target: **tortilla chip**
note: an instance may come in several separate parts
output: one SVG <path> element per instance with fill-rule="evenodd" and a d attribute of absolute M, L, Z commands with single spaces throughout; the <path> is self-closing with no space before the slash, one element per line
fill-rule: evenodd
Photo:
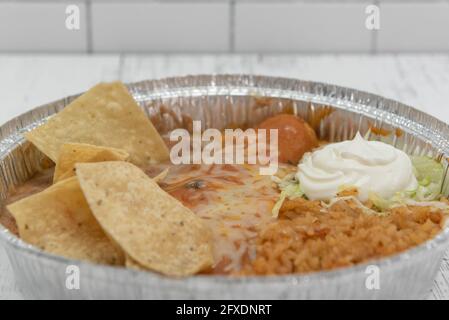
<path fill-rule="evenodd" d="M 59 153 L 59 157 L 56 164 L 53 181 L 54 183 L 70 177 L 75 176 L 75 164 L 78 163 L 92 162 L 113 161 L 125 161 L 130 156 L 126 151 L 119 149 L 107 147 L 103 147 L 86 144 L 76 143 L 67 143 L 62 145 Z"/>
<path fill-rule="evenodd" d="M 100 146 L 122 149 L 129 153 L 131 162 L 139 166 L 143 166 L 154 163 L 158 163 L 168 159 L 169 155 L 168 149 L 160 136 L 141 108 L 136 103 L 124 85 L 119 82 L 100 83 L 79 97 L 57 114 L 49 119 L 47 123 L 24 135 L 40 150 L 55 162 L 58 160 L 61 147 L 64 143 L 83 143 Z"/>
<path fill-rule="evenodd" d="M 129 162 L 116 162 L 82 163 L 76 165 L 76 173 L 85 196 L 94 215 L 107 234 L 134 260 L 143 267 L 171 276 L 185 276 L 194 274 L 210 266 L 213 262 L 210 230 L 204 225 L 202 220 L 177 200 L 164 191 L 140 169 Z"/>
<path fill-rule="evenodd" d="M 166 168 L 157 175 L 154 177 L 152 177 L 153 181 L 156 181 L 154 182 L 159 183 L 163 181 L 167 176 L 169 172 L 169 168 Z"/>
<path fill-rule="evenodd" d="M 41 192 L 14 203 L 7 207 L 14 217 L 17 223 L 21 239 L 50 253 L 76 259 L 105 264 L 124 265 L 124 254 L 118 247 L 109 240 L 92 214 L 81 190 L 77 178 L 73 177 L 62 181 Z"/>
<path fill-rule="evenodd" d="M 137 262 L 129 256 L 126 256 L 125 259 L 125 264 L 126 268 L 128 268 L 141 271 L 148 271 L 148 269 L 146 269 L 143 267 Z"/>

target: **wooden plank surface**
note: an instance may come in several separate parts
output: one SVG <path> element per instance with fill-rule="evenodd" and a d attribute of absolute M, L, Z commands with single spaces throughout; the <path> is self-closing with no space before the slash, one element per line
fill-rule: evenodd
<path fill-rule="evenodd" d="M 84 91 L 98 82 L 119 79 L 125 82 L 192 74 L 227 73 L 245 73 L 289 77 L 332 83 L 375 93 L 409 104 L 449 123 L 449 55 L 316 55 L 310 56 L 296 55 L 123 55 L 0 55 L 0 124 L 34 107 L 59 98 Z M 9 299 L 20 298 L 9 263 L 2 248 L 0 246 L 0 299 Z M 432 290 L 428 299 L 449 299 L 449 255 L 446 255 Z"/>

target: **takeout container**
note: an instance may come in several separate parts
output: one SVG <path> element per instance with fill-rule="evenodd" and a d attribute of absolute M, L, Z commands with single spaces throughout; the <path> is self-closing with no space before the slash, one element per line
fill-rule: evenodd
<path fill-rule="evenodd" d="M 179 127 L 189 128 L 191 120 L 202 120 L 203 128 L 248 127 L 271 115 L 282 112 L 293 113 L 303 117 L 313 126 L 320 138 L 333 142 L 352 138 L 358 130 L 364 135 L 371 128 L 369 138 L 387 142 L 411 154 L 430 155 L 443 163 L 446 169 L 446 177 L 443 188 L 445 196 L 449 193 L 448 161 L 449 157 L 449 129 L 448 125 L 424 113 L 395 101 L 357 90 L 320 83 L 281 78 L 244 75 L 200 75 L 156 80 L 152 80 L 129 84 L 128 88 L 162 134 Z M 298 275 L 259 277 L 195 276 L 183 279 L 174 279 L 152 273 L 80 262 L 48 254 L 25 243 L 0 225 L 0 238 L 10 260 L 18 286 L 26 298 L 55 299 L 74 298 L 123 299 L 254 299 L 269 298 L 278 299 L 423 298 L 428 295 L 445 250 L 449 245 L 449 228 L 445 228 L 437 237 L 420 246 L 391 257 L 333 271 Z M 10 189 L 30 178 L 39 168 L 43 155 L 22 138 L 22 134 L 45 122 L 48 117 L 62 109 L 77 96 L 71 96 L 39 107 L 12 120 L 0 127 L 0 196 L 3 201 Z M 65 283 L 74 270 L 66 267 L 74 265 L 80 268 L 80 289 L 68 289 Z M 374 270 L 379 270 L 379 289 L 373 288 L 369 283 Z"/>

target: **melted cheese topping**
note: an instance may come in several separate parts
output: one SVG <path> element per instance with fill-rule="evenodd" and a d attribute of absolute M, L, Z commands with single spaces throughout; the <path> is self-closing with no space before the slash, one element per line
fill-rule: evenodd
<path fill-rule="evenodd" d="M 254 259 L 255 255 L 255 240 L 258 230 L 272 220 L 271 210 L 279 196 L 279 192 L 269 176 L 259 176 L 259 167 L 255 165 L 185 165 L 183 166 L 171 166 L 166 178 L 162 180 L 161 187 L 182 202 L 204 220 L 211 229 L 213 234 L 213 243 L 215 263 L 212 273 L 219 274 L 225 274 L 234 272 L 240 269 L 242 262 Z M 296 168 L 292 166 L 292 171 Z"/>

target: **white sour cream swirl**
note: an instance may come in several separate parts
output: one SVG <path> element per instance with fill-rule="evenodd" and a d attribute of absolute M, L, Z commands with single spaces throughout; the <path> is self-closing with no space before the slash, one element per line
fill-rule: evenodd
<path fill-rule="evenodd" d="M 356 187 L 358 191 L 358 199 L 362 201 L 368 200 L 370 193 L 374 193 L 383 198 L 389 199 L 398 192 L 417 189 L 418 185 L 413 169 L 412 162 L 406 153 L 383 142 L 365 140 L 358 132 L 356 137 L 352 140 L 327 145 L 322 148 L 311 153 L 305 154 L 300 164 L 297 177 L 300 182 L 302 190 L 310 200 L 329 200 L 335 197 L 344 187 Z"/>

